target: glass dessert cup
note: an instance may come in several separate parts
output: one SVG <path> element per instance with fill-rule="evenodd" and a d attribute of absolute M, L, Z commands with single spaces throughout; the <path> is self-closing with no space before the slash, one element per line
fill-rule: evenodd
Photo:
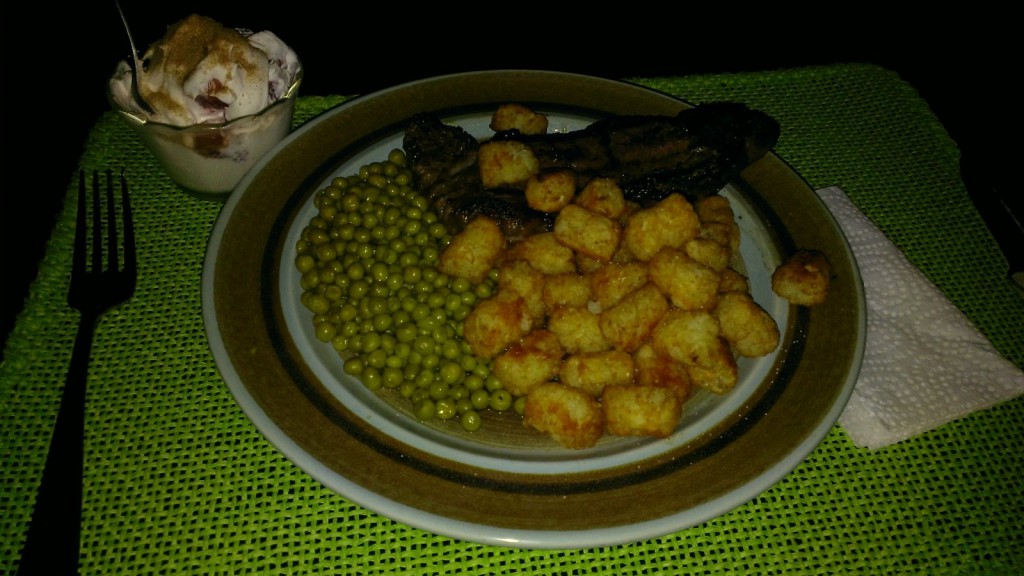
<path fill-rule="evenodd" d="M 140 112 L 124 107 L 108 89 L 108 99 L 112 107 L 129 124 L 174 182 L 188 192 L 205 199 L 226 199 L 241 179 L 256 162 L 290 132 L 297 96 L 304 70 L 300 67 L 286 93 L 279 99 L 256 114 L 240 117 L 222 124 L 199 124 L 179 126 L 150 121 Z"/>

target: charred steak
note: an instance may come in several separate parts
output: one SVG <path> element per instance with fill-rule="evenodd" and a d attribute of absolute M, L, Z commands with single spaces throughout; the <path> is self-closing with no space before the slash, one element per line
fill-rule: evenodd
<path fill-rule="evenodd" d="M 766 114 L 737 102 L 714 102 L 685 109 L 675 116 L 614 116 L 601 119 L 581 130 L 528 136 L 514 130 L 494 133 L 493 140 L 514 140 L 526 144 L 538 159 L 541 171 L 568 168 L 577 172 L 581 186 L 592 177 L 616 177 L 627 199 L 645 207 L 676 191 L 692 201 L 718 193 L 724 186 L 774 147 L 780 135 L 779 123 Z M 496 219 L 510 238 L 551 228 L 554 216 L 529 208 L 521 190 L 513 188 L 490 189 L 483 187 L 476 161 L 480 143 L 462 128 L 446 124 L 432 114 L 417 114 L 406 128 L 403 144 L 418 188 L 433 202 L 443 222 L 457 231 L 479 213 Z"/>

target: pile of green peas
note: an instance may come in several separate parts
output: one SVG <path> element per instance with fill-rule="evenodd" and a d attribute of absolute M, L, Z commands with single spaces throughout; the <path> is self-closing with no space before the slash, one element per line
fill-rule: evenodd
<path fill-rule="evenodd" d="M 439 272 L 436 266 L 441 251 L 452 237 L 431 209 L 429 200 L 411 186 L 412 176 L 402 149 L 393 149 L 385 160 L 362 165 L 356 174 L 336 177 L 313 197 L 317 213 L 304 229 L 296 246 L 295 266 L 300 274 L 301 302 L 311 312 L 316 339 L 333 346 L 344 363 L 344 370 L 372 390 L 393 389 L 410 402 L 414 413 L 419 419 L 457 420 L 467 432 L 480 429 L 482 410 L 506 411 L 512 408 L 521 414 L 523 398 L 514 398 L 491 373 L 489 361 L 477 358 L 462 335 L 463 321 L 478 301 L 491 296 L 497 288 L 496 272 L 479 285 Z"/>

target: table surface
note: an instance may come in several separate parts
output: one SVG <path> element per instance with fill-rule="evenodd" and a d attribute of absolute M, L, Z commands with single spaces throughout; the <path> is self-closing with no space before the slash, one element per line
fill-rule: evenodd
<path fill-rule="evenodd" d="M 494 547 L 442 537 L 392 521 L 331 492 L 291 463 L 258 432 L 234 401 L 216 367 L 202 326 L 200 288 L 204 248 L 222 205 L 185 195 L 162 174 L 153 158 L 117 116 L 107 112 L 91 130 L 79 163 L 84 170 L 125 168 L 137 222 L 140 270 L 136 296 L 100 321 L 91 360 L 86 425 L 81 570 L 83 574 L 406 573 L 573 573 L 621 575 L 661 573 L 734 574 L 837 573 L 1011 574 L 1024 569 L 1024 398 L 1017 398 L 877 452 L 856 447 L 837 424 L 809 457 L 776 485 L 735 510 L 690 529 L 627 545 L 578 550 L 530 550 Z M 1005 261 L 971 203 L 959 174 L 957 145 L 913 87 L 885 68 L 860 63 L 761 72 L 626 79 L 694 102 L 739 100 L 775 116 L 784 130 L 775 151 L 815 188 L 839 185 L 871 220 L 957 305 L 1010 361 L 1024 367 L 1024 301 L 1005 278 Z M 68 175 L 68 201 L 56 224 L 25 305 L 8 340 L 0 373 L 0 451 L 0 573 L 14 571 L 32 510 L 79 318 L 65 303 L 74 224 L 76 175 Z M 339 95 L 300 97 L 295 125 L 347 99 Z"/>

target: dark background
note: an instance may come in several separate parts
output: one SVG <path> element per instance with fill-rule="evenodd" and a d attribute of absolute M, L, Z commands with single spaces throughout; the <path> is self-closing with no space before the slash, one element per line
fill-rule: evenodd
<path fill-rule="evenodd" d="M 897 18 L 885 8 L 858 4 L 856 11 L 833 4 L 786 14 L 769 7 L 747 8 L 734 3 L 719 8 L 663 3 L 656 8 L 633 2 L 609 11 L 584 5 L 571 10 L 555 4 L 470 4 L 458 9 L 433 3 L 414 9 L 388 3 L 348 3 L 295 0 L 284 3 L 169 2 L 159 3 L 121 0 L 140 50 L 162 35 L 168 25 L 194 12 L 210 16 L 229 26 L 272 30 L 294 47 L 307 69 L 301 94 L 362 94 L 405 81 L 459 71 L 506 68 L 533 68 L 575 72 L 613 78 L 767 70 L 844 62 L 874 63 L 891 69 L 917 89 L 960 146 L 990 160 L 994 169 L 1014 165 L 1019 123 L 1014 91 L 1021 68 L 1017 58 L 1015 20 L 1009 13 L 984 12 L 960 5 L 946 13 L 936 9 Z M 2 4 L 0 39 L 3 43 L 2 123 L 3 163 L 0 209 L 4 262 L 0 270 L 0 343 L 4 342 L 27 293 L 90 127 L 107 108 L 104 85 L 118 60 L 128 56 L 128 43 L 113 1 L 69 3 Z"/>

